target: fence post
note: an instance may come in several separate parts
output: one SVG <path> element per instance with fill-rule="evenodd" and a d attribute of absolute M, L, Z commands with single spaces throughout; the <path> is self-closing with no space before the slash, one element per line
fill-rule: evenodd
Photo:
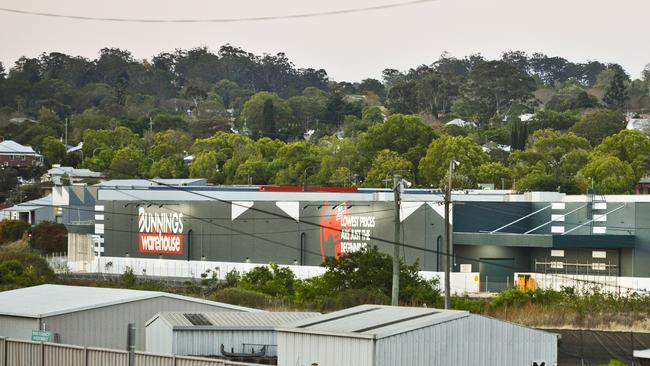
<path fill-rule="evenodd" d="M 40 365 L 43 366 L 45 365 L 45 346 L 43 342 L 40 342 Z"/>
<path fill-rule="evenodd" d="M 88 348 L 86 347 L 84 347 L 84 366 L 88 366 L 89 364 L 89 357 Z"/>
<path fill-rule="evenodd" d="M 3 337 L 2 340 L 2 358 L 0 359 L 1 363 L 1 366 L 7 366 L 7 338 Z"/>

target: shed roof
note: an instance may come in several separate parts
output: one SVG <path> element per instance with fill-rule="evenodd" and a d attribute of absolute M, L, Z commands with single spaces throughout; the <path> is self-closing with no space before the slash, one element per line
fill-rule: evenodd
<path fill-rule="evenodd" d="M 41 318 L 125 303 L 142 300 L 165 297 L 216 306 L 234 311 L 259 311 L 259 310 L 184 296 L 162 292 L 107 288 L 57 285 L 47 284 L 8 291 L 0 292 L 0 315 L 34 318 Z"/>
<path fill-rule="evenodd" d="M 303 320 L 278 329 L 287 332 L 333 335 L 356 338 L 378 339 L 458 319 L 469 316 L 468 311 L 445 310 L 430 308 L 403 307 L 374 305 L 363 305 Z"/>
<path fill-rule="evenodd" d="M 320 313 L 312 312 L 197 312 L 193 313 L 173 312 L 163 312 L 156 315 L 146 323 L 146 326 L 157 320 L 165 322 L 174 329 L 199 329 L 203 330 L 248 329 L 273 329 L 279 326 L 315 317 L 320 315 Z M 206 324 L 197 325 L 194 319 L 198 315 Z"/>

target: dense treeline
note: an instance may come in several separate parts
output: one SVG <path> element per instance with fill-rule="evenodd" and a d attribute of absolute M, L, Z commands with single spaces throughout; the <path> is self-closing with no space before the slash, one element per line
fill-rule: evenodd
<path fill-rule="evenodd" d="M 0 128 L 2 137 L 33 146 L 44 154 L 47 164 L 63 163 L 105 172 L 112 178 L 143 177 L 205 177 L 215 184 L 303 184 L 385 186 L 391 175 L 398 172 L 420 186 L 441 186 L 450 158 L 462 162 L 454 176 L 454 186 L 468 188 L 489 182 L 496 187 L 580 193 L 590 186 L 600 193 L 631 193 L 637 180 L 649 172 L 650 142 L 644 132 L 624 131 L 627 118 L 642 118 L 650 109 L 650 67 L 634 81 L 619 65 L 599 62 L 573 63 L 563 58 L 515 51 L 504 53 L 499 60 L 487 60 L 479 54 L 457 59 L 444 53 L 436 62 L 405 71 L 384 69 L 382 80 L 368 79 L 355 83 L 331 81 L 323 69 L 297 69 L 284 54 L 257 56 L 227 44 L 214 53 L 205 48 L 162 53 L 149 60 L 137 60 L 126 50 L 103 48 L 96 60 L 56 53 L 20 59 L 6 72 L 0 64 Z M 5 169 L 2 173 L 3 191 L 15 184 L 15 172 Z M 67 154 L 65 143 L 84 143 L 81 154 Z M 444 124 L 459 117 L 468 123 Z"/>

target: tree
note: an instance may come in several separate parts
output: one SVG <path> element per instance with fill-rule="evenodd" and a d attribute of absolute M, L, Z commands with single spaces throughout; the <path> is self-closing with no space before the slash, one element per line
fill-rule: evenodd
<path fill-rule="evenodd" d="M 512 108 L 516 105 L 528 103 L 532 98 L 532 92 L 536 89 L 534 80 L 507 63 L 500 61 L 489 61 L 478 64 L 471 73 L 468 81 L 461 89 L 462 98 L 460 102 L 465 105 L 469 115 L 460 115 L 467 118 L 478 117 L 479 122 L 486 123 L 494 117 L 500 120 L 511 113 Z"/>
<path fill-rule="evenodd" d="M 462 187 L 465 188 L 472 188 L 477 182 L 478 167 L 487 162 L 488 158 L 480 146 L 467 137 L 442 135 L 444 136 L 432 141 L 427 150 L 425 155 L 421 160 L 419 164 L 420 177 L 428 184 L 438 186 L 443 178 L 447 175 L 451 159 L 460 163 L 456 169 L 456 173 L 462 175 L 466 176 L 471 187 Z"/>
<path fill-rule="evenodd" d="M 517 181 L 516 188 L 537 191 L 556 191 L 559 186 L 560 191 L 573 194 L 584 192 L 585 182 L 577 176 L 577 172 L 587 163 L 590 155 L 591 146 L 587 140 L 572 133 L 566 133 L 562 134 L 553 130 L 539 130 L 534 132 L 530 138 L 530 148 L 523 151 L 513 151 L 510 156 L 510 166 Z"/>
<path fill-rule="evenodd" d="M 626 83 L 626 77 L 622 73 L 618 72 L 614 74 L 613 78 L 607 87 L 603 101 L 609 108 L 616 110 L 622 111 L 624 108 L 629 97 L 625 83 Z"/>
<path fill-rule="evenodd" d="M 587 93 L 576 81 L 572 83 L 569 83 L 558 91 L 549 101 L 546 105 L 546 108 L 554 111 L 561 112 L 578 109 L 595 107 L 598 103 L 597 98 Z"/>
<path fill-rule="evenodd" d="M 392 284 L 392 256 L 381 252 L 375 245 L 357 252 L 347 253 L 337 258 L 327 257 L 324 264 L 326 271 L 323 275 L 312 278 L 306 281 L 296 289 L 296 302 L 300 304 L 319 304 L 322 309 L 340 308 L 346 295 L 356 295 L 362 298 L 363 302 L 385 303 L 390 299 Z M 437 280 L 427 281 L 420 276 L 417 262 L 411 265 L 407 265 L 400 261 L 400 299 L 400 303 L 412 306 L 436 304 L 440 299 Z M 356 305 L 355 302 L 346 306 Z"/>
<path fill-rule="evenodd" d="M 650 139 L 644 133 L 634 130 L 623 130 L 618 133 L 604 138 L 601 144 L 594 149 L 600 156 L 605 155 L 613 156 L 624 162 L 629 163 L 633 170 L 637 181 L 642 177 L 650 172 Z"/>
<path fill-rule="evenodd" d="M 4 202 L 9 196 L 9 192 L 18 184 L 18 177 L 16 169 L 12 168 L 7 168 L 3 169 L 0 169 L 0 202 Z"/>
<path fill-rule="evenodd" d="M 276 131 L 272 137 L 280 136 L 284 138 L 294 136 L 299 132 L 294 123 L 292 115 L 292 111 L 288 104 L 276 94 L 267 92 L 259 92 L 251 97 L 244 105 L 241 115 L 242 121 L 250 130 L 254 139 L 263 136 L 266 130 L 264 112 L 267 99 L 272 102 L 275 127 Z"/>
<path fill-rule="evenodd" d="M 297 141 L 285 145 L 279 149 L 275 158 L 270 165 L 270 169 L 276 173 L 271 183 L 281 185 L 302 185 L 303 181 L 303 177 L 305 169 L 314 169 L 318 167 L 320 160 L 318 154 L 318 150 L 315 145 L 302 141 Z"/>
<path fill-rule="evenodd" d="M 271 136 L 275 136 L 276 131 L 275 120 L 275 113 L 272 99 L 266 99 L 264 103 L 263 110 L 263 131 L 264 135 Z"/>
<path fill-rule="evenodd" d="M 33 236 L 30 242 L 30 246 L 38 251 L 42 254 L 49 254 L 57 252 L 61 253 L 67 251 L 67 232 L 66 228 L 63 224 L 50 222 L 43 222 L 33 227 L 32 231 Z"/>
<path fill-rule="evenodd" d="M 392 176 L 395 174 L 399 174 L 408 179 L 412 179 L 413 173 L 413 166 L 411 162 L 401 157 L 396 152 L 385 149 L 378 152 L 373 160 L 371 168 L 368 173 L 364 182 L 364 186 L 371 187 L 382 187 L 387 185 L 386 180 L 389 180 L 388 186 L 392 186 Z"/>
<path fill-rule="evenodd" d="M 528 123 L 521 120 L 519 117 L 513 116 L 510 120 L 510 144 L 512 149 L 521 150 L 525 149 L 529 133 Z"/>
<path fill-rule="evenodd" d="M 410 115 L 394 114 L 389 117 L 384 123 L 376 124 L 369 127 L 367 132 L 359 137 L 359 150 L 366 161 L 366 166 L 369 167 L 373 158 L 377 152 L 386 149 L 396 152 L 402 157 L 410 161 L 413 167 L 418 166 L 419 161 L 424 155 L 428 146 L 437 135 L 432 128 L 423 123 L 419 117 Z"/>
<path fill-rule="evenodd" d="M 625 128 L 625 119 L 622 113 L 616 111 L 598 110 L 584 115 L 581 120 L 572 127 L 571 131 L 577 135 L 586 138 L 594 146 L 598 145 L 606 136 L 615 134 Z"/>
<path fill-rule="evenodd" d="M 157 132 L 164 131 L 172 129 L 177 130 L 182 130 L 187 131 L 188 127 L 188 122 L 183 115 L 179 114 L 164 113 L 160 113 L 155 115 L 152 120 L 152 126 L 153 130 Z"/>
<path fill-rule="evenodd" d="M 182 158 L 192 145 L 192 141 L 186 132 L 175 130 L 167 130 L 163 132 L 156 133 L 153 138 L 153 142 L 149 148 L 148 157 L 154 160 L 159 160 L 174 155 Z"/>
<path fill-rule="evenodd" d="M 152 163 L 151 167 L 149 168 L 148 175 L 152 177 L 167 179 L 174 178 L 186 178 L 188 175 L 188 171 L 187 166 L 181 156 L 177 155 L 170 155 Z"/>
<path fill-rule="evenodd" d="M 223 174 L 220 170 L 218 153 L 214 151 L 205 151 L 197 154 L 189 168 L 189 175 L 193 178 L 205 178 L 212 183 L 224 183 L 224 178 Z"/>
<path fill-rule="evenodd" d="M 559 112 L 552 110 L 543 110 L 535 113 L 535 114 L 529 122 L 531 132 L 543 129 L 552 129 L 560 131 L 565 131 L 569 129 L 580 120 L 580 115 L 574 111 L 569 111 Z"/>
<path fill-rule="evenodd" d="M 66 148 L 61 141 L 51 136 L 44 137 L 42 144 L 42 152 L 46 163 L 51 166 L 53 164 L 60 164 L 64 163 L 66 156 Z"/>
<path fill-rule="evenodd" d="M 142 151 L 132 146 L 127 146 L 116 151 L 109 167 L 109 176 L 113 179 L 126 179 L 139 177 L 145 175 L 141 173 L 145 170 L 144 161 L 144 155 Z"/>
<path fill-rule="evenodd" d="M 482 164 L 478 167 L 477 180 L 480 183 L 489 183 L 493 184 L 495 188 L 506 189 L 510 184 L 512 180 L 512 172 L 506 167 L 500 163 L 496 162 L 490 162 Z"/>
<path fill-rule="evenodd" d="M 595 154 L 591 158 L 589 163 L 584 166 L 579 172 L 581 176 L 592 179 L 595 191 L 599 194 L 615 194 L 632 193 L 638 180 L 635 176 L 634 172 L 629 163 L 619 160 L 616 156 Z"/>

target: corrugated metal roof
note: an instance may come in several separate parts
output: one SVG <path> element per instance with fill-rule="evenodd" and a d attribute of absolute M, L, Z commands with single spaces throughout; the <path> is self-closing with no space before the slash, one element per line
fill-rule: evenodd
<path fill-rule="evenodd" d="M 35 151 L 30 146 L 22 145 L 14 141 L 10 140 L 6 140 L 1 142 L 0 143 L 0 153 L 7 154 L 15 154 L 36 155 Z"/>
<path fill-rule="evenodd" d="M 1 211 L 12 211 L 23 212 L 35 210 L 44 207 L 52 207 L 52 194 L 33 200 L 17 204 L 11 207 L 7 208 Z"/>
<path fill-rule="evenodd" d="M 469 315 L 468 311 L 445 310 L 430 308 L 398 307 L 377 305 L 362 305 L 355 307 L 300 321 L 281 328 L 282 331 L 337 335 L 358 338 L 372 338 L 377 339 L 465 317 Z"/>
<path fill-rule="evenodd" d="M 34 318 L 40 318 L 123 303 L 160 297 L 167 297 L 221 307 L 235 311 L 246 311 L 255 312 L 260 310 L 184 296 L 162 292 L 107 288 L 55 285 L 48 284 L 8 291 L 0 292 L 0 315 L 16 316 Z"/>
<path fill-rule="evenodd" d="M 145 324 L 148 325 L 152 322 L 158 319 L 164 321 L 175 329 L 269 329 L 284 325 L 317 317 L 321 313 L 311 312 L 257 312 L 253 313 L 237 312 L 211 312 L 189 313 L 202 315 L 212 325 L 193 325 L 184 312 L 165 312 L 156 315 Z"/>

